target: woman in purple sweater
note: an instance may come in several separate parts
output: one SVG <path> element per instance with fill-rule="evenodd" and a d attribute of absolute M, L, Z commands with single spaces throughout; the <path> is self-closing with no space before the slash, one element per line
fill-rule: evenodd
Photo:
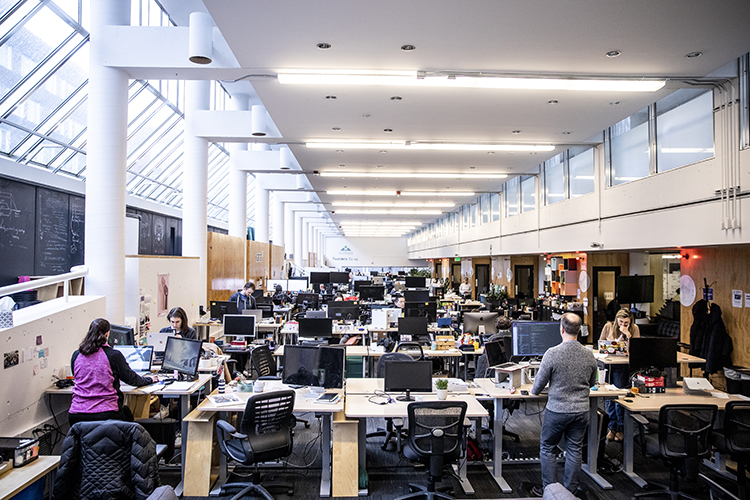
<path fill-rule="evenodd" d="M 98 318 L 93 321 L 86 336 L 72 356 L 71 365 L 75 382 L 72 401 L 69 413 L 69 422 L 71 426 L 80 421 L 96 421 L 112 419 L 124 420 L 123 407 L 123 395 L 120 389 L 120 379 L 131 386 L 144 386 L 155 382 L 157 378 L 142 377 L 133 372 L 120 352 L 110 347 L 107 343 L 111 325 L 106 319 Z"/>

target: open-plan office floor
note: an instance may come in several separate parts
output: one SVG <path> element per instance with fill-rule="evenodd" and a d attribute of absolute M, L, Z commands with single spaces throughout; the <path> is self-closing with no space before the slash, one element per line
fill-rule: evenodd
<path fill-rule="evenodd" d="M 279 482 L 294 484 L 294 496 L 275 493 L 276 499 L 293 498 L 297 500 L 319 499 L 320 466 L 320 423 L 310 414 L 300 416 L 310 420 L 312 428 L 306 429 L 299 424 L 295 429 L 295 440 L 294 453 L 289 460 L 291 464 L 284 469 L 266 470 L 262 480 L 268 483 Z M 382 438 L 370 438 L 368 444 L 369 499 L 389 500 L 408 493 L 408 483 L 426 484 L 426 473 L 421 469 L 415 469 L 407 459 L 398 456 L 391 446 L 387 452 L 380 449 Z M 459 498 L 488 499 L 503 498 L 523 498 L 528 496 L 521 486 L 525 482 L 540 482 L 540 466 L 536 464 L 506 466 L 503 470 L 505 477 L 513 488 L 513 492 L 509 494 L 502 493 L 485 467 L 478 463 L 469 463 L 468 477 L 476 493 L 471 496 L 463 494 L 456 479 L 448 478 L 446 484 L 454 485 L 454 497 Z M 518 458 L 538 456 L 541 420 L 538 414 L 543 408 L 542 404 L 530 403 L 515 411 L 506 424 L 507 430 L 520 434 L 520 442 L 517 446 L 506 438 L 506 449 Z M 588 489 L 588 499 L 627 500 L 635 493 L 644 491 L 622 473 L 604 473 L 607 480 L 613 485 L 613 489 L 604 491 L 583 473 L 582 480 Z M 651 483 L 668 484 L 669 470 L 657 461 L 643 456 L 637 446 L 634 461 L 636 472 Z M 691 483 L 680 481 L 680 488 L 698 498 L 709 498 L 708 490 L 699 482 Z M 608 457 L 621 460 L 622 445 L 618 443 L 606 443 L 606 453 Z M 164 484 L 176 484 L 179 480 L 178 472 L 163 471 L 161 479 Z M 235 474 L 230 475 L 229 482 L 246 480 L 236 473 L 251 475 L 252 468 L 235 468 Z M 703 466 L 700 471 L 724 485 L 728 482 Z M 384 425 L 372 418 L 368 423 L 368 430 Z M 484 434 L 482 446 L 486 449 L 492 448 L 488 436 Z M 203 497 L 184 497 L 188 500 L 196 500 Z M 232 497 L 210 497 L 225 500 Z"/>

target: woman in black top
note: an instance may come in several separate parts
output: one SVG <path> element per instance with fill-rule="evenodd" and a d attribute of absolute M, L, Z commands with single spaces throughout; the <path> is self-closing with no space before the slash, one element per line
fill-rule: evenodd
<path fill-rule="evenodd" d="M 171 326 L 163 328 L 159 331 L 162 333 L 169 333 L 173 332 L 180 337 L 191 340 L 196 340 L 197 336 L 196 331 L 192 328 L 188 326 L 188 321 L 186 313 L 181 307 L 175 307 L 168 313 L 167 317 L 170 322 Z"/>

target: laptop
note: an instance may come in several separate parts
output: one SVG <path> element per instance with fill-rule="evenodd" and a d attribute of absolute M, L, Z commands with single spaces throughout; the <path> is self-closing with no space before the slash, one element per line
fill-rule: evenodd
<path fill-rule="evenodd" d="M 119 345 L 112 347 L 122 353 L 131 369 L 140 376 L 144 376 L 151 375 L 151 367 L 153 358 L 154 346 L 150 345 L 144 346 Z"/>
<path fill-rule="evenodd" d="M 156 364 L 160 364 L 163 359 L 166 346 L 167 338 L 176 334 L 172 332 L 149 332 L 147 335 L 147 344 L 153 347 Z"/>

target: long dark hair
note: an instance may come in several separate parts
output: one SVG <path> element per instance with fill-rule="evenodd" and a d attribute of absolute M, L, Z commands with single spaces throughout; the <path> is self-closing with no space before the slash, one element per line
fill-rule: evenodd
<path fill-rule="evenodd" d="M 175 307 L 168 312 L 167 319 L 170 320 L 174 317 L 181 319 L 181 327 L 179 332 L 182 336 L 187 332 L 189 328 L 187 316 L 186 312 L 180 307 Z"/>
<path fill-rule="evenodd" d="M 89 355 L 98 351 L 107 341 L 107 334 L 110 330 L 110 324 L 105 318 L 97 318 L 91 323 L 88 331 L 84 339 L 79 346 L 79 352 L 84 355 Z"/>

